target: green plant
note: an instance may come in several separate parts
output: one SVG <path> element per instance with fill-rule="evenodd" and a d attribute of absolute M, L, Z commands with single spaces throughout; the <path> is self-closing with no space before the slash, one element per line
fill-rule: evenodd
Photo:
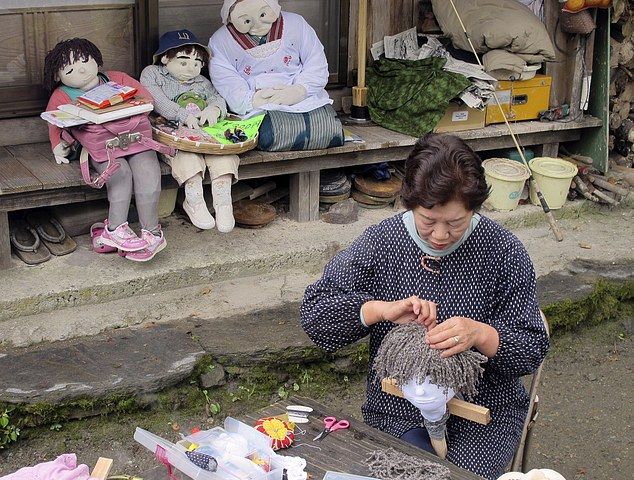
<path fill-rule="evenodd" d="M 9 414 L 11 410 L 5 409 L 0 416 L 0 449 L 3 449 L 7 447 L 9 443 L 17 441 L 20 434 L 20 429 L 16 426 L 11 424 L 11 423 Z"/>
<path fill-rule="evenodd" d="M 219 403 L 215 402 L 212 401 L 208 394 L 208 390 L 203 390 L 202 392 L 205 398 L 206 403 L 205 408 L 206 412 L 208 416 L 214 416 L 220 413 L 221 409 L 221 407 Z"/>
<path fill-rule="evenodd" d="M 289 394 L 288 390 L 283 386 L 280 386 L 277 393 L 280 398 L 285 400 L 286 399 L 288 398 Z"/>
<path fill-rule="evenodd" d="M 49 429 L 53 431 L 59 431 L 63 428 L 61 424 L 59 423 L 55 423 L 50 426 Z"/>

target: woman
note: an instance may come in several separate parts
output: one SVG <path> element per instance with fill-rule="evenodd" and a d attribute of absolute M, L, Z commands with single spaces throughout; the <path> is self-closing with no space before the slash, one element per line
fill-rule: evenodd
<path fill-rule="evenodd" d="M 447 458 L 455 464 L 488 478 L 497 478 L 509 463 L 518 443 L 530 400 L 518 377 L 532 373 L 542 361 L 548 349 L 548 338 L 538 309 L 534 269 L 526 251 L 516 236 L 477 212 L 489 194 L 479 157 L 459 139 L 450 136 L 428 135 L 419 140 L 407 160 L 401 198 L 407 211 L 371 227 L 348 248 L 337 255 L 326 267 L 322 278 L 307 288 L 301 310 L 302 326 L 314 342 L 330 352 L 370 335 L 370 365 L 383 338 L 395 324 L 417 322 L 426 325 L 430 347 L 443 350 L 443 358 L 473 348 L 488 357 L 483 378 L 478 385 L 478 394 L 470 400 L 491 409 L 492 422 L 485 426 L 452 416 L 447 425 L 449 451 Z M 431 451 L 420 411 L 405 399 L 383 393 L 371 370 L 368 376 L 367 399 L 362 409 L 366 423 Z"/>

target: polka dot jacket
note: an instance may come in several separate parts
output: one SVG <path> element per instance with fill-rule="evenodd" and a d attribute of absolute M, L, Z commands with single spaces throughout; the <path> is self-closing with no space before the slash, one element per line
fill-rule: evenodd
<path fill-rule="evenodd" d="M 532 373 L 542 361 L 548 349 L 549 343 L 536 300 L 536 281 L 532 263 L 520 240 L 493 221 L 483 216 L 476 228 L 460 247 L 437 262 L 439 274 L 422 269 L 421 262 L 422 251 L 408 233 L 400 214 L 369 228 L 351 246 L 334 257 L 325 268 L 322 278 L 307 288 L 301 308 L 301 326 L 316 344 L 328 351 L 333 351 L 370 335 L 370 366 L 382 340 L 394 325 L 385 321 L 366 328 L 360 321 L 360 307 L 369 300 L 395 301 L 414 295 L 437 303 L 438 323 L 454 316 L 465 316 L 491 325 L 498 331 L 500 340 L 498 351 L 485 365 L 485 372 L 478 386 L 479 394 L 468 400 L 491 409 L 492 422 L 485 426 L 454 416 L 450 417 L 447 427 L 449 452 L 447 458 L 455 464 L 488 478 L 496 478 L 504 472 L 518 444 L 527 410 L 529 399 L 519 377 Z M 383 393 L 371 369 L 368 376 L 367 399 L 362 411 L 367 424 L 398 437 L 410 429 L 422 426 L 423 419 L 418 409 L 404 399 Z"/>

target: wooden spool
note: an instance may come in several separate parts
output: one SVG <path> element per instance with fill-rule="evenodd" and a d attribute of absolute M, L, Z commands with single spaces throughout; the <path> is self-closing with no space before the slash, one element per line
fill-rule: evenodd
<path fill-rule="evenodd" d="M 241 200 L 233 204 L 233 211 L 236 224 L 245 228 L 260 228 L 272 222 L 276 217 L 276 209 L 270 205 L 250 200 Z"/>
<path fill-rule="evenodd" d="M 362 176 L 356 176 L 354 179 L 354 185 L 356 189 L 363 193 L 374 197 L 385 198 L 392 198 L 398 195 L 402 186 L 402 180 L 394 176 L 386 180 L 375 180 L 371 178 Z"/>
<path fill-rule="evenodd" d="M 396 196 L 390 197 L 380 197 L 369 195 L 359 191 L 353 191 L 352 196 L 355 201 L 362 204 L 372 206 L 384 206 L 394 202 L 396 200 Z"/>

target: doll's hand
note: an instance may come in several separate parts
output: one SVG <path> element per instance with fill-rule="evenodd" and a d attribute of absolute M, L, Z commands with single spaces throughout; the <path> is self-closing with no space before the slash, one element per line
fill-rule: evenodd
<path fill-rule="evenodd" d="M 275 92 L 274 88 L 266 88 L 257 91 L 254 95 L 252 99 L 252 104 L 254 108 L 260 107 L 262 105 L 271 103 L 275 103 L 270 100 Z"/>
<path fill-rule="evenodd" d="M 220 116 L 221 112 L 218 106 L 208 106 L 203 111 L 199 113 L 199 117 L 198 124 L 203 127 L 206 123 L 210 126 L 216 124 Z"/>
<path fill-rule="evenodd" d="M 53 149 L 53 153 L 57 164 L 70 163 L 67 157 L 70 153 L 70 146 L 65 140 L 61 140 L 59 144 Z"/>
<path fill-rule="evenodd" d="M 283 105 L 294 105 L 306 99 L 307 95 L 306 88 L 302 85 L 293 85 L 289 86 L 283 85 L 278 85 L 273 88 L 273 95 L 269 98 L 269 102 L 271 103 Z"/>
<path fill-rule="evenodd" d="M 187 127 L 188 128 L 193 130 L 195 129 L 199 129 L 199 119 L 194 115 L 188 115 L 188 116 L 184 122 Z"/>

